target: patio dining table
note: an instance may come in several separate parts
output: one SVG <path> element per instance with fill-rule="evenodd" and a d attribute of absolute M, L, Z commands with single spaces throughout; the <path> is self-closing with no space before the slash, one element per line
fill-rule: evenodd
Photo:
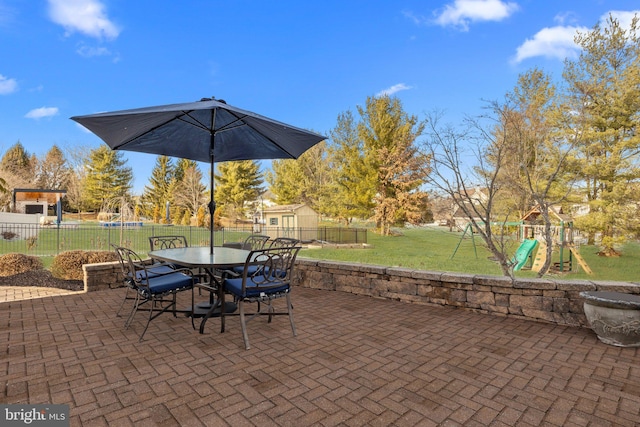
<path fill-rule="evenodd" d="M 209 284 L 200 283 L 196 286 L 210 291 L 209 301 L 197 304 L 193 309 L 193 316 L 202 317 L 200 327 L 200 333 L 204 333 L 204 326 L 207 320 L 216 313 L 216 309 L 220 309 L 222 287 L 220 281 L 220 274 L 235 267 L 244 265 L 250 251 L 231 247 L 215 247 L 212 254 L 209 247 L 195 247 L 170 248 L 152 251 L 148 253 L 150 258 L 194 269 L 203 268 L 209 277 Z M 231 302 L 225 302 L 225 314 L 236 310 L 235 304 Z"/>

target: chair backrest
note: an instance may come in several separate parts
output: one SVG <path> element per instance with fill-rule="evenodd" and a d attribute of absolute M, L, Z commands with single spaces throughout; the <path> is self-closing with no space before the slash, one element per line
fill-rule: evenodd
<path fill-rule="evenodd" d="M 118 246 L 114 244 L 110 244 L 113 247 L 121 268 L 122 277 L 124 281 L 125 281 L 129 284 L 131 277 L 128 264 L 128 260 L 126 250 L 126 248 Z"/>
<path fill-rule="evenodd" d="M 145 263 L 139 255 L 134 251 L 128 248 L 120 247 L 114 245 L 116 253 L 121 265 L 123 275 L 130 285 L 137 286 L 148 286 L 148 280 L 150 276 Z"/>
<path fill-rule="evenodd" d="M 262 249 L 251 251 L 246 260 L 242 276 L 243 280 L 243 293 L 245 288 L 259 286 L 261 292 L 267 292 L 272 288 L 282 288 L 282 286 L 290 284 L 293 273 L 293 267 L 298 253 L 301 247 L 283 247 Z"/>
<path fill-rule="evenodd" d="M 292 248 L 297 246 L 300 244 L 300 240 L 292 238 L 283 237 L 279 237 L 274 239 L 271 243 L 269 247 L 272 248 Z"/>
<path fill-rule="evenodd" d="M 189 247 L 185 236 L 174 235 L 176 236 L 153 236 L 149 237 L 150 247 L 150 251 L 157 250 L 174 248 L 185 247 Z"/>
<path fill-rule="evenodd" d="M 265 235 L 251 235 L 243 242 L 242 249 L 248 250 L 252 250 L 263 249 L 270 237 Z"/>

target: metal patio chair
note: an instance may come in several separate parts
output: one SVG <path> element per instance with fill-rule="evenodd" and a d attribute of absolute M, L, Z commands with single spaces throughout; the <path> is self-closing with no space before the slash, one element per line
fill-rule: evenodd
<path fill-rule="evenodd" d="M 300 240 L 294 238 L 282 237 L 278 237 L 274 239 L 273 239 L 269 247 L 271 248 L 286 247 L 292 248 L 300 245 Z"/>
<path fill-rule="evenodd" d="M 265 248 L 268 241 L 269 241 L 270 237 L 265 235 L 259 235 L 253 234 L 246 238 L 242 245 L 242 249 L 247 250 L 256 250 Z M 234 273 L 238 274 L 242 274 L 244 266 L 236 266 L 231 269 Z M 254 270 L 258 267 L 254 266 Z"/>
<path fill-rule="evenodd" d="M 131 290 L 135 291 L 134 281 L 130 274 L 130 269 L 128 265 L 128 261 L 126 256 L 126 252 L 119 250 L 121 248 L 114 244 L 111 244 L 117 257 L 120 267 L 120 279 L 126 289 L 125 295 L 116 313 L 116 317 L 120 317 L 120 313 L 127 300 L 135 300 L 136 296 L 128 296 Z M 175 271 L 174 266 L 164 263 L 156 263 L 153 265 L 147 265 L 147 271 L 149 275 L 160 275 Z"/>
<path fill-rule="evenodd" d="M 249 350 L 250 346 L 247 328 L 247 322 L 256 316 L 267 315 L 269 323 L 274 315 L 288 315 L 293 334 L 296 336 L 290 293 L 294 264 L 298 253 L 301 248 L 298 246 L 261 249 L 250 252 L 246 260 L 241 275 L 227 275 L 222 283 L 224 292 L 221 293 L 221 307 L 225 306 L 225 293 L 232 295 L 238 307 L 241 326 L 245 348 Z M 276 311 L 273 304 L 275 299 L 286 298 L 286 311 Z M 258 303 L 256 311 L 247 318 L 245 303 Z M 221 315 L 221 331 L 224 332 L 225 322 L 225 313 L 223 308 Z"/>
<path fill-rule="evenodd" d="M 168 235 L 164 236 L 153 236 L 149 237 L 150 247 L 150 251 L 156 250 L 174 248 L 184 247 L 188 247 L 188 243 L 185 236 L 177 235 Z"/>
<path fill-rule="evenodd" d="M 263 249 L 270 238 L 269 236 L 264 235 L 252 234 L 246 238 L 242 245 L 242 249 L 247 250 L 252 250 Z"/>
<path fill-rule="evenodd" d="M 149 237 L 150 247 L 150 251 L 166 249 L 188 247 L 188 242 L 185 236 L 179 235 L 165 235 L 161 236 L 153 236 Z M 194 277 L 201 283 L 207 282 L 209 278 L 205 271 L 199 270 L 194 273 Z M 179 269 L 188 268 L 180 265 L 173 265 L 174 268 Z M 201 294 L 201 288 L 197 291 Z"/>
<path fill-rule="evenodd" d="M 192 326 L 195 330 L 195 324 L 193 318 L 194 295 L 193 291 L 194 285 L 193 275 L 189 269 L 173 269 L 164 273 L 153 272 L 153 266 L 149 267 L 135 251 L 122 247 L 116 247 L 117 255 L 124 260 L 125 271 L 123 275 L 127 278 L 129 286 L 136 292 L 134 305 L 125 323 L 125 330 L 131 324 L 136 312 L 146 310 L 150 313 L 139 339 L 141 342 L 151 321 L 166 312 L 172 312 L 174 317 L 177 317 L 176 299 L 178 292 L 191 291 L 191 309 L 186 312 L 191 316 Z"/>

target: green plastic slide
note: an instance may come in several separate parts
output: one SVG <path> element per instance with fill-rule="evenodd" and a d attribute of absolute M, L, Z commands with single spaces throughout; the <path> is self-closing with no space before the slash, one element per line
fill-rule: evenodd
<path fill-rule="evenodd" d="M 520 270 L 526 263 L 531 253 L 536 247 L 538 245 L 538 241 L 535 239 L 525 239 L 519 247 L 515 253 L 513 262 L 515 263 L 514 272 Z"/>

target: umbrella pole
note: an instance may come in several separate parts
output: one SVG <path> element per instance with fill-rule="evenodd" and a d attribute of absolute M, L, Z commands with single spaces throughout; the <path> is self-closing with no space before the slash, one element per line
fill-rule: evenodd
<path fill-rule="evenodd" d="M 215 132 L 214 134 L 215 122 L 215 110 L 213 110 L 212 115 L 210 135 L 210 200 L 209 204 L 210 220 L 210 255 L 213 255 L 214 251 L 214 215 L 216 207 L 214 196 L 214 167 L 215 163 L 214 154 Z"/>
<path fill-rule="evenodd" d="M 214 216 L 216 205 L 214 198 L 214 167 L 213 154 L 211 157 L 210 186 L 210 201 L 208 206 L 210 214 L 210 254 L 213 254 L 214 250 Z"/>

